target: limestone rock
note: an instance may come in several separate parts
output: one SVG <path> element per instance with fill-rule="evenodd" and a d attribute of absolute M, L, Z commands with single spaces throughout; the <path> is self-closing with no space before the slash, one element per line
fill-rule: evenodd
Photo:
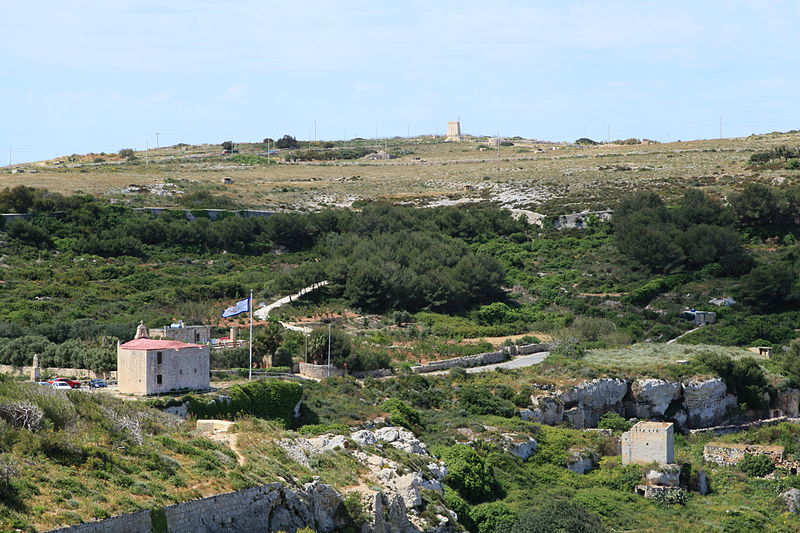
<path fill-rule="evenodd" d="M 651 470 L 646 474 L 646 478 L 649 484 L 658 486 L 669 487 L 677 487 L 680 483 L 680 468 L 676 465 L 663 465 L 656 469 Z"/>
<path fill-rule="evenodd" d="M 509 453 L 525 460 L 532 456 L 535 452 L 538 446 L 537 442 L 534 438 L 529 438 L 520 442 L 513 442 L 513 436 L 506 436 L 506 443 L 503 448 Z"/>
<path fill-rule="evenodd" d="M 776 407 L 781 410 L 784 416 L 793 417 L 798 417 L 800 414 L 800 390 L 792 388 L 783 389 L 778 391 L 776 401 Z"/>
<path fill-rule="evenodd" d="M 404 502 L 406 508 L 416 508 L 422 506 L 422 499 L 420 489 L 425 481 L 417 471 L 412 473 L 396 477 L 393 483 L 396 493 L 400 495 Z"/>
<path fill-rule="evenodd" d="M 593 410 L 596 410 L 616 405 L 622 400 L 627 393 L 628 389 L 627 381 L 611 378 L 600 378 L 576 386 L 566 391 L 561 394 L 561 401 L 567 406 L 578 404 Z"/>
<path fill-rule="evenodd" d="M 351 437 L 354 442 L 360 446 L 372 446 L 376 444 L 377 440 L 376 436 L 372 431 L 366 430 L 361 430 L 355 432 L 351 434 Z"/>
<path fill-rule="evenodd" d="M 683 383 L 684 406 L 687 412 L 687 427 L 692 428 L 708 427 L 721 424 L 726 417 L 729 409 L 736 406 L 736 397 L 727 393 L 727 387 L 719 377 L 705 380 L 691 380 Z"/>
<path fill-rule="evenodd" d="M 800 489 L 792 488 L 780 494 L 780 498 L 785 502 L 790 512 L 796 513 L 800 512 Z"/>
<path fill-rule="evenodd" d="M 328 451 L 346 448 L 346 440 L 344 436 L 338 435 L 327 434 L 316 438 L 308 439 L 309 444 L 317 449 L 317 453 Z"/>
<path fill-rule="evenodd" d="M 573 453 L 571 458 L 566 465 L 569 470 L 579 474 L 585 474 L 594 469 L 597 465 L 597 459 L 594 453 L 588 450 L 578 450 Z"/>
<path fill-rule="evenodd" d="M 634 401 L 635 416 L 641 418 L 663 417 L 667 409 L 672 401 L 680 398 L 681 392 L 681 384 L 657 379 L 638 379 L 631 385 L 631 394 Z"/>
<path fill-rule="evenodd" d="M 564 408 L 563 404 L 559 399 L 549 395 L 541 395 L 537 396 L 531 396 L 531 403 L 532 407 L 529 412 L 521 416 L 525 419 L 548 425 L 556 425 L 562 422 L 564 417 Z"/>
<path fill-rule="evenodd" d="M 338 493 L 328 485 L 322 483 L 316 479 L 311 482 L 304 485 L 304 489 L 306 494 L 311 514 L 317 527 L 317 531 L 332 531 L 337 527 L 334 518 L 336 511 L 342 500 Z"/>
<path fill-rule="evenodd" d="M 560 398 L 566 408 L 572 408 L 565 411 L 564 416 L 575 428 L 595 427 L 601 415 L 619 405 L 628 392 L 628 385 L 626 381 L 612 378 L 600 378 L 580 384 L 562 393 Z"/>

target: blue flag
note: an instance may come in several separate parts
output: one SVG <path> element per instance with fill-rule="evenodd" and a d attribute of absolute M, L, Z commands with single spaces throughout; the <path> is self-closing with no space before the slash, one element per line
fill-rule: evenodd
<path fill-rule="evenodd" d="M 238 314 L 245 313 L 250 311 L 250 298 L 245 298 L 234 305 L 225 309 L 222 313 L 221 317 L 225 318 L 238 315 Z"/>

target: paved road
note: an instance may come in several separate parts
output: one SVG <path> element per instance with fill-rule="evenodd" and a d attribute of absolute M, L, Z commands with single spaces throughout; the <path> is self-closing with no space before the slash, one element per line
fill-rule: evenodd
<path fill-rule="evenodd" d="M 542 362 L 548 356 L 550 352 L 546 351 L 533 354 L 518 356 L 513 359 L 500 363 L 487 365 L 476 367 L 465 368 L 466 373 L 476 373 L 492 371 L 498 368 L 514 369 L 528 367 Z M 423 373 L 419 375 L 440 375 L 448 373 L 451 370 L 442 370 L 433 372 Z"/>
<path fill-rule="evenodd" d="M 307 293 L 329 284 L 330 282 L 326 280 L 311 285 L 302 289 L 298 293 L 281 298 L 266 306 L 254 311 L 254 315 L 261 320 L 267 320 L 269 314 L 271 310 L 291 302 L 298 299 Z"/>

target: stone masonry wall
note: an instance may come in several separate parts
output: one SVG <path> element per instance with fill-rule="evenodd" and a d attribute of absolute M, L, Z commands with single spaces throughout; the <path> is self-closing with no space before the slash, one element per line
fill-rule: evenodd
<path fill-rule="evenodd" d="M 239 533 L 285 531 L 291 533 L 302 527 L 309 527 L 320 532 L 329 532 L 335 528 L 334 514 L 342 499 L 329 487 L 313 480 L 301 489 L 290 489 L 278 482 L 175 504 L 162 509 L 169 533 L 211 533 L 220 532 Z M 104 533 L 108 532 L 149 533 L 153 532 L 153 518 L 162 512 L 146 510 L 97 521 L 51 530 L 50 533 Z"/>
<path fill-rule="evenodd" d="M 45 374 L 55 377 L 73 377 L 89 379 L 97 378 L 102 379 L 116 379 L 116 371 L 96 372 L 86 369 L 47 367 L 43 367 L 39 369 L 44 377 Z M 33 366 L 27 366 L 0 365 L 0 373 L 18 376 L 30 377 Z"/>
<path fill-rule="evenodd" d="M 336 367 L 333 365 L 319 365 L 301 362 L 299 365 L 299 373 L 304 376 L 316 379 L 323 379 L 332 376 L 344 376 L 344 370 Z"/>
<path fill-rule="evenodd" d="M 498 363 L 505 361 L 509 355 L 528 354 L 536 353 L 549 350 L 549 346 L 545 344 L 533 344 L 531 345 L 516 346 L 505 347 L 497 351 L 441 360 L 433 361 L 423 365 L 416 366 L 411 368 L 412 372 L 417 373 L 423 373 L 446 370 L 456 367 L 472 367 Z"/>
<path fill-rule="evenodd" d="M 132 513 L 126 514 L 113 517 L 103 520 L 94 521 L 72 526 L 50 530 L 50 533 L 105 533 L 118 531 L 128 533 L 152 533 L 151 514 L 149 510 L 145 510 Z"/>

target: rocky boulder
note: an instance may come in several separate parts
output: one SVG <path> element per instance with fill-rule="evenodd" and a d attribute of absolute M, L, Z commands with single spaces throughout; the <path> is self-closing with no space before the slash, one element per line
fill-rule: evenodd
<path fill-rule="evenodd" d="M 703 380 L 690 380 L 683 383 L 684 404 L 687 416 L 686 425 L 690 428 L 700 428 L 720 425 L 726 417 L 729 409 L 737 405 L 735 396 L 728 394 L 726 385 L 719 377 Z"/>
<path fill-rule="evenodd" d="M 678 487 L 680 483 L 680 467 L 677 465 L 673 465 L 662 465 L 657 469 L 650 470 L 646 475 L 647 482 L 651 485 L 667 487 Z"/>
<path fill-rule="evenodd" d="M 627 382 L 623 380 L 611 378 L 600 378 L 580 384 L 562 393 L 560 397 L 561 401 L 567 406 L 578 404 L 595 409 L 616 405 L 623 399 L 628 390 Z"/>
<path fill-rule="evenodd" d="M 781 410 L 784 416 L 793 417 L 798 417 L 800 414 L 800 390 L 792 388 L 777 391 L 777 396 L 775 402 L 776 407 Z"/>
<path fill-rule="evenodd" d="M 503 437 L 503 449 L 507 452 L 520 458 L 524 461 L 534 454 L 538 446 L 537 441 L 532 438 L 528 438 L 525 440 L 519 441 L 515 435 L 511 434 L 505 434 Z"/>
<path fill-rule="evenodd" d="M 590 450 L 576 450 L 571 452 L 573 453 L 567 463 L 566 467 L 575 473 L 583 475 L 594 469 L 597 465 L 597 456 Z"/>
<path fill-rule="evenodd" d="M 680 398 L 682 390 L 680 383 L 664 381 L 659 379 L 637 379 L 631 386 L 631 394 L 634 404 L 634 415 L 638 418 L 644 418 L 663 417 L 665 414 L 671 402 Z"/>
<path fill-rule="evenodd" d="M 531 409 L 523 411 L 522 418 L 528 420 L 548 425 L 556 425 L 562 422 L 564 414 L 564 408 L 563 404 L 559 399 L 549 395 L 540 395 L 536 396 L 531 396 Z"/>
<path fill-rule="evenodd" d="M 797 513 L 800 512 L 800 490 L 793 488 L 780 494 L 780 498 L 784 501 L 789 511 L 793 513 Z"/>

